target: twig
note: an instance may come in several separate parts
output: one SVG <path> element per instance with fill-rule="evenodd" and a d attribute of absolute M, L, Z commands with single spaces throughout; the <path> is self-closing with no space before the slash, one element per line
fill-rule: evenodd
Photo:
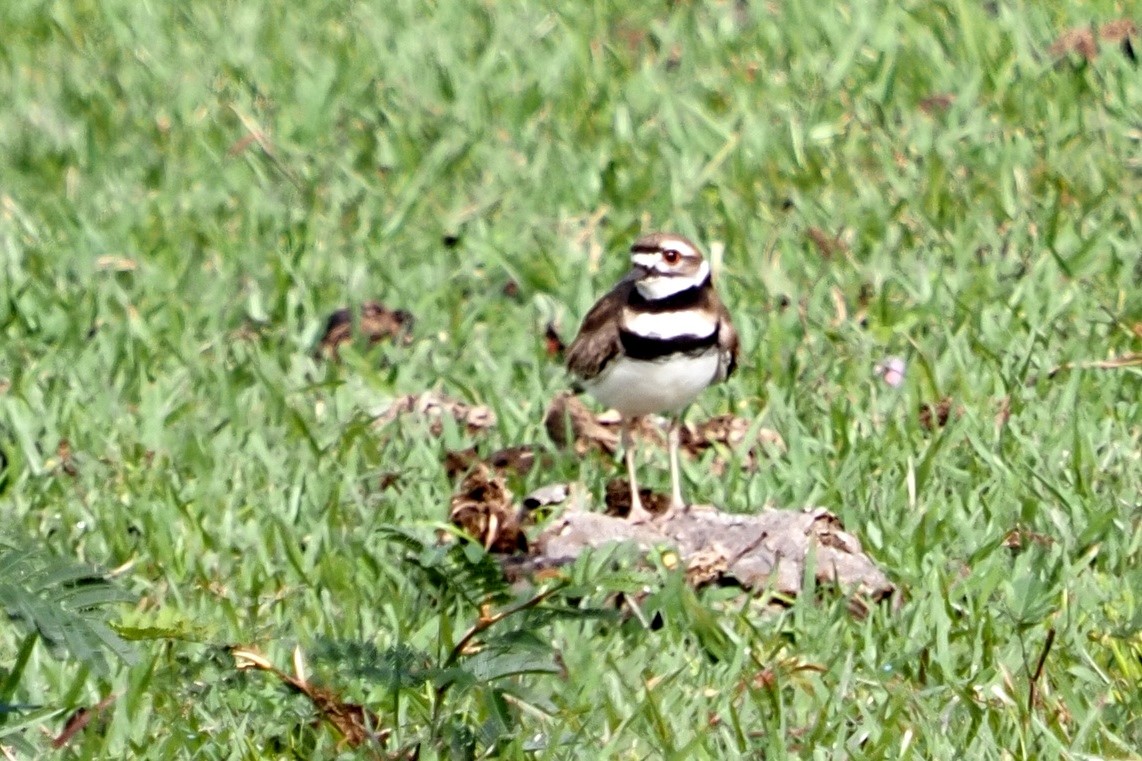
<path fill-rule="evenodd" d="M 1035 669 L 1031 677 L 1029 685 L 1028 706 L 1028 712 L 1034 711 L 1037 695 L 1037 683 L 1044 669 L 1045 663 L 1054 641 L 1056 634 L 1055 628 L 1051 626 L 1048 630 L 1046 639 Z"/>
<path fill-rule="evenodd" d="M 552 595 L 560 587 L 556 586 L 541 592 L 521 604 L 490 616 L 481 616 L 473 626 L 466 632 L 452 649 L 445 661 L 445 667 L 453 665 L 463 653 L 467 645 L 474 637 L 490 628 L 497 623 L 518 612 L 535 606 L 542 602 Z"/>
<path fill-rule="evenodd" d="M 67 745 L 73 738 L 89 724 L 91 720 L 97 717 L 115 701 L 117 696 L 113 693 L 106 696 L 91 708 L 82 708 L 78 710 L 69 718 L 60 734 L 52 740 L 51 745 L 52 749 L 60 749 Z"/>
<path fill-rule="evenodd" d="M 332 689 L 318 687 L 308 682 L 303 655 L 300 648 L 295 648 L 293 655 L 294 675 L 289 674 L 276 667 L 263 655 L 255 650 L 243 648 L 232 648 L 231 652 L 238 670 L 259 669 L 273 674 L 291 689 L 308 698 L 318 715 L 338 732 L 350 747 L 357 748 L 368 740 L 382 746 L 386 744 L 393 730 L 380 727 L 381 722 L 376 714 L 362 705 L 345 701 Z M 374 758 L 383 758 L 378 749 L 372 748 Z"/>
<path fill-rule="evenodd" d="M 516 613 L 538 605 L 557 591 L 562 585 L 557 585 L 540 592 L 531 598 L 513 607 L 495 614 L 486 616 L 482 613 L 475 624 L 464 634 L 451 650 L 444 662 L 444 668 L 451 667 L 464 653 L 470 642 L 481 633 L 508 617 Z M 445 693 L 451 685 L 452 681 L 445 681 L 436 688 L 433 710 L 433 725 L 437 722 Z"/>
<path fill-rule="evenodd" d="M 1061 364 L 1051 369 L 1046 375 L 1046 379 L 1051 380 L 1061 372 L 1073 370 L 1104 370 L 1119 369 L 1137 366 L 1142 366 L 1142 353 L 1130 353 L 1117 357 L 1113 357 L 1107 360 L 1070 362 Z M 1029 386 L 1035 385 L 1038 380 L 1038 376 L 1031 376 L 1025 384 Z"/>
<path fill-rule="evenodd" d="M 236 107 L 231 105 L 231 110 L 242 124 L 247 133 L 246 137 L 256 143 L 266 157 L 279 172 L 299 191 L 304 190 L 300 181 L 277 154 L 267 135 L 251 117 L 245 114 Z"/>
<path fill-rule="evenodd" d="M 1117 369 L 1142 365 L 1142 353 L 1132 353 L 1106 360 L 1098 361 L 1064 363 L 1050 371 L 1048 378 L 1052 377 L 1063 370 L 1078 369 Z"/>

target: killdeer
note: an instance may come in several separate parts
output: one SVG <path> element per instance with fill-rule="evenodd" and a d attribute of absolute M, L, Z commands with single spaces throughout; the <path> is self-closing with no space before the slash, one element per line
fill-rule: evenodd
<path fill-rule="evenodd" d="M 642 523 L 652 518 L 639 499 L 631 425 L 637 417 L 653 413 L 678 412 L 695 399 L 708 385 L 725 380 L 735 369 L 739 342 L 729 315 L 712 286 L 710 268 L 696 245 L 681 235 L 656 233 L 639 238 L 630 249 L 632 270 L 586 314 L 578 334 L 566 352 L 566 365 L 578 384 L 601 403 L 621 413 L 621 433 L 631 493 L 631 521 Z M 677 415 L 670 425 L 669 442 L 672 489 L 671 510 L 683 510 L 678 456 L 679 434 Z"/>

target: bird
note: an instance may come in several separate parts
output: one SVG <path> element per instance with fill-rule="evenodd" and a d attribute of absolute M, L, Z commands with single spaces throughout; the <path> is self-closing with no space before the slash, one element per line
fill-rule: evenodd
<path fill-rule="evenodd" d="M 654 516 L 642 506 L 637 483 L 632 427 L 639 417 L 651 414 L 673 413 L 668 436 L 672 491 L 669 514 L 686 508 L 681 491 L 679 456 L 680 435 L 678 414 L 709 386 L 725 380 L 735 371 L 740 343 L 730 316 L 713 286 L 710 267 L 698 246 L 686 237 L 673 233 L 657 232 L 640 236 L 630 248 L 631 271 L 589 309 L 574 340 L 566 349 L 565 364 L 577 387 L 621 415 L 621 435 L 631 496 L 630 522 L 647 523 Z"/>

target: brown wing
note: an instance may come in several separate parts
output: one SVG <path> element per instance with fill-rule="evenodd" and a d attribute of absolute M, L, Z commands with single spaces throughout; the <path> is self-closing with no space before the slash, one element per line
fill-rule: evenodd
<path fill-rule="evenodd" d="M 717 300 L 716 307 L 719 318 L 718 343 L 720 354 L 718 381 L 724 381 L 736 370 L 739 351 L 739 339 L 728 311 L 718 298 L 714 296 Z"/>
<path fill-rule="evenodd" d="M 634 280 L 625 279 L 599 300 L 586 315 L 576 337 L 566 351 L 566 365 L 569 371 L 580 380 L 589 380 L 595 377 L 609 361 L 622 353 L 619 331 L 621 312 L 628 301 Z"/>

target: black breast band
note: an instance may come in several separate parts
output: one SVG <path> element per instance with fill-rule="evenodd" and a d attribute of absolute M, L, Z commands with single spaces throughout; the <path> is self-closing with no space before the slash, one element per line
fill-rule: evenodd
<path fill-rule="evenodd" d="M 627 330 L 620 330 L 620 340 L 626 356 L 632 359 L 650 361 L 676 354 L 690 355 L 701 354 L 717 344 L 719 331 L 715 329 L 707 336 L 693 336 L 687 335 L 668 338 L 649 337 Z"/>

